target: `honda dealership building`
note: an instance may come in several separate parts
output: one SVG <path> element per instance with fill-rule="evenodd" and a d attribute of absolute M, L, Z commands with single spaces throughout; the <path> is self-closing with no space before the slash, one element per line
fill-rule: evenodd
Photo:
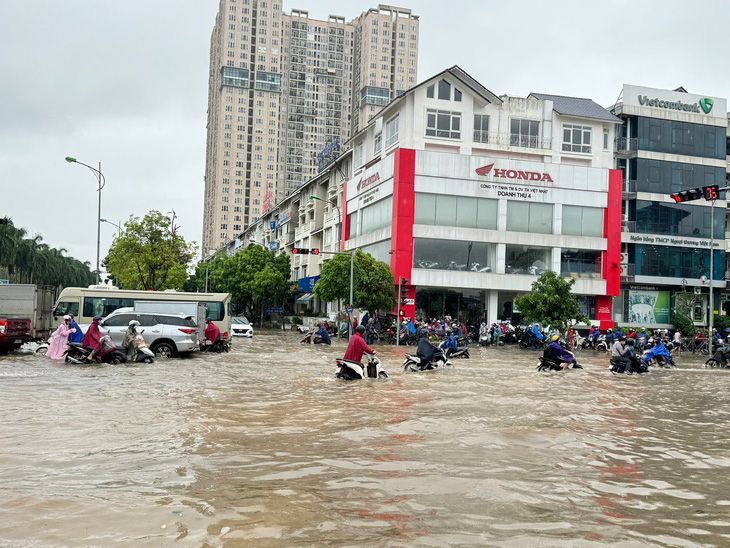
<path fill-rule="evenodd" d="M 577 280 L 573 291 L 579 295 L 583 311 L 606 327 L 612 324 L 612 297 L 620 295 L 622 172 L 613 169 L 615 131 L 621 120 L 591 100 L 534 93 L 525 98 L 495 95 L 455 66 L 413 88 L 387 107 L 351 140 L 354 173 L 345 186 L 345 249 L 359 248 L 390 264 L 395 277 L 407 280 L 408 299 L 404 314 L 411 317 L 450 315 L 468 321 L 514 320 L 518 312 L 514 307 L 515 296 L 530 291 L 531 285 L 547 268 Z"/>

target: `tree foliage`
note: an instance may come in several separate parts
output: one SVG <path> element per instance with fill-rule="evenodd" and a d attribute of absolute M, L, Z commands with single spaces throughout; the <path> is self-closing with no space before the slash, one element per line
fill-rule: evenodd
<path fill-rule="evenodd" d="M 64 255 L 66 250 L 62 248 L 58 249 L 49 247 L 42 239 L 40 235 L 29 237 L 26 229 L 15 227 L 11 219 L 2 218 L 0 224 L 0 277 L 7 277 L 11 283 L 27 283 L 59 287 L 86 286 L 95 282 L 95 275 L 90 268 L 90 264 Z"/>
<path fill-rule="evenodd" d="M 354 281 L 353 306 L 373 312 L 377 310 L 389 311 L 395 307 L 396 303 L 394 277 L 386 263 L 376 260 L 370 255 L 358 250 L 355 254 L 354 261 Z M 318 298 L 325 302 L 329 302 L 339 299 L 349 303 L 350 281 L 350 257 L 346 255 L 337 255 L 323 265 L 321 277 L 315 285 L 314 292 Z"/>
<path fill-rule="evenodd" d="M 590 318 L 580 312 L 578 301 L 572 292 L 572 288 L 576 281 L 575 279 L 567 280 L 559 276 L 553 271 L 547 269 L 532 285 L 532 293 L 518 297 L 513 304 L 519 310 L 524 320 L 531 322 L 538 322 L 544 325 L 549 325 L 563 331 L 574 321 L 588 323 Z"/>
<path fill-rule="evenodd" d="M 289 287 L 291 265 L 289 256 L 284 253 L 278 255 L 254 243 L 232 256 L 228 256 L 224 251 L 220 251 L 207 267 L 209 271 L 209 291 L 231 293 L 232 301 L 243 309 L 252 310 L 253 305 L 279 304 Z M 205 265 L 200 265 L 195 275 L 198 285 L 205 282 Z"/>
<path fill-rule="evenodd" d="M 105 262 L 108 266 L 110 274 L 117 280 L 120 286 L 126 289 L 151 290 L 181 289 L 188 277 L 187 272 L 188 266 L 196 252 L 196 244 L 186 242 L 174 229 L 171 219 L 158 211 L 152 210 L 142 219 L 133 216 L 125 223 L 123 232 L 113 242 Z"/>

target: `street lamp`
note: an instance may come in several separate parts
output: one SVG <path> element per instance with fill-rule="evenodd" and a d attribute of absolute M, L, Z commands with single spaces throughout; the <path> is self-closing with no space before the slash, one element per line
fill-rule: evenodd
<path fill-rule="evenodd" d="M 107 220 L 102 218 L 100 221 L 106 223 L 110 224 L 114 226 L 118 229 L 118 238 L 119 236 L 120 238 L 122 229 L 120 225 Z"/>
<path fill-rule="evenodd" d="M 66 157 L 65 160 L 70 163 L 76 163 L 84 166 L 91 170 L 97 177 L 98 181 L 98 212 L 97 235 L 97 246 L 96 269 L 97 286 L 100 282 L 100 236 L 101 214 L 101 191 L 105 184 L 105 178 L 101 171 L 101 162 L 99 162 L 99 167 L 98 169 L 79 161 L 75 158 L 71 157 Z"/>

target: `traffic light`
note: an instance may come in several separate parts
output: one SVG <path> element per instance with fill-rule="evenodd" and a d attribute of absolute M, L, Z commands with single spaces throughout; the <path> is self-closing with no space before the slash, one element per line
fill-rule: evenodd
<path fill-rule="evenodd" d="M 319 255 L 320 253 L 320 249 L 318 248 L 312 248 L 310 251 L 311 254 L 315 255 Z"/>
<path fill-rule="evenodd" d="M 293 248 L 292 253 L 295 254 L 309 254 L 310 252 L 311 251 L 307 248 Z"/>
<path fill-rule="evenodd" d="M 678 203 L 692 201 L 699 199 L 703 197 L 703 189 L 699 188 L 694 188 L 696 189 L 692 189 L 678 192 L 669 196 L 673 199 Z"/>
<path fill-rule="evenodd" d="M 712 185 L 710 186 L 702 187 L 703 193 L 705 200 L 712 201 L 719 199 L 719 185 Z"/>
<path fill-rule="evenodd" d="M 400 291 L 400 303 L 401 307 L 407 306 L 407 302 L 408 288 L 401 286 Z"/>

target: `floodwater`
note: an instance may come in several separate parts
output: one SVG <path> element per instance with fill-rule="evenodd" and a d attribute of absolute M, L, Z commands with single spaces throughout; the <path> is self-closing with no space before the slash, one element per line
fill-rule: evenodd
<path fill-rule="evenodd" d="M 335 341 L 331 348 L 299 344 L 296 333 L 260 333 L 252 340 L 236 340 L 231 353 L 157 362 L 153 365 L 77 367 L 21 352 L 0 357 L 0 547 L 90 546 L 271 547 L 289 546 L 378 547 L 514 546 L 725 546 L 730 544 L 730 371 L 703 369 L 701 357 L 678 357 L 678 368 L 630 376 L 609 374 L 607 355 L 584 352 L 578 359 L 587 369 L 557 373 L 536 373 L 536 353 L 515 348 L 474 349 L 472 359 L 456 361 L 454 370 L 419 374 L 401 372 L 402 348 L 377 346 L 390 379 L 348 382 L 333 379 L 335 357 L 344 354 L 344 342 Z"/>

